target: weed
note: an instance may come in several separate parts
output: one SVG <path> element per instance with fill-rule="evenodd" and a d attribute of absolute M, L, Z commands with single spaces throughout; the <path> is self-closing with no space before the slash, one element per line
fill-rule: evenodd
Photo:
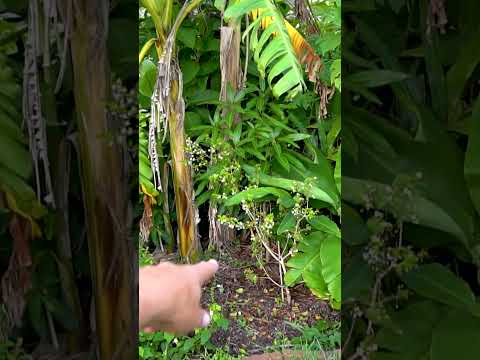
<path fill-rule="evenodd" d="M 139 264 L 140 266 L 153 265 L 154 263 L 154 259 L 151 253 L 149 252 L 147 247 L 140 245 L 139 248 Z"/>
<path fill-rule="evenodd" d="M 257 276 L 253 270 L 249 268 L 248 268 L 244 270 L 244 274 L 247 280 L 251 282 L 254 285 L 258 284 L 257 283 Z"/>

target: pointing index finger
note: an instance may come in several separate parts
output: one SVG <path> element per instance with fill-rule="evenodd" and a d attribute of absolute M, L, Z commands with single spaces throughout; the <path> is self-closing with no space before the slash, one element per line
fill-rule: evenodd
<path fill-rule="evenodd" d="M 202 285 L 206 284 L 215 274 L 217 271 L 219 267 L 219 265 L 217 261 L 212 259 L 213 260 L 205 261 L 201 262 L 195 265 L 195 272 L 197 275 L 201 284 Z"/>

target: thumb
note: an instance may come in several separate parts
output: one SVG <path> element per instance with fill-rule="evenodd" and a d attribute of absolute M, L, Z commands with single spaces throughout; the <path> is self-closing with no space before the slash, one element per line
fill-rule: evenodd
<path fill-rule="evenodd" d="M 200 312 L 199 316 L 200 318 L 200 327 L 203 328 L 207 327 L 209 326 L 211 321 L 211 317 L 208 311 L 202 309 Z"/>
<path fill-rule="evenodd" d="M 198 307 L 198 309 L 192 313 L 191 313 L 185 317 L 183 317 L 172 324 L 171 328 L 171 332 L 184 335 L 189 333 L 195 330 L 195 329 L 208 327 L 211 321 L 210 314 L 202 308 Z"/>

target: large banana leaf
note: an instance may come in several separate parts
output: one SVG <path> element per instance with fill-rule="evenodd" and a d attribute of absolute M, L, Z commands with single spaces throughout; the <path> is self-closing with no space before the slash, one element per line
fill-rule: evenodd
<path fill-rule="evenodd" d="M 268 71 L 268 81 L 272 89 L 274 96 L 279 97 L 285 93 L 290 99 L 304 90 L 305 84 L 303 77 L 303 72 L 282 14 L 271 0 L 240 0 L 227 8 L 224 14 L 224 19 L 227 21 L 232 18 L 239 18 L 247 14 L 253 13 L 255 20 L 250 24 L 245 33 L 244 37 L 250 34 L 250 47 L 253 52 L 254 59 L 257 64 L 260 73 L 264 78 Z M 301 42 L 297 35 L 296 40 L 298 46 Z"/>

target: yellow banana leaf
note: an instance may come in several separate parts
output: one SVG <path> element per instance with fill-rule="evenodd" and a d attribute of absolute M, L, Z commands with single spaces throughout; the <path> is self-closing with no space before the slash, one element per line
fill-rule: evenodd
<path fill-rule="evenodd" d="M 284 20 L 291 42 L 300 63 L 305 66 L 305 70 L 310 81 L 316 81 L 316 75 L 321 68 L 322 64 L 320 56 L 316 54 L 314 50 L 304 37 L 286 20 Z M 272 16 L 267 16 L 262 19 L 261 24 L 262 29 L 267 28 L 274 20 Z M 253 20 L 257 19 L 258 17 L 264 10 L 260 9 L 255 9 L 250 14 Z M 273 36 L 276 35 L 274 31 Z"/>

